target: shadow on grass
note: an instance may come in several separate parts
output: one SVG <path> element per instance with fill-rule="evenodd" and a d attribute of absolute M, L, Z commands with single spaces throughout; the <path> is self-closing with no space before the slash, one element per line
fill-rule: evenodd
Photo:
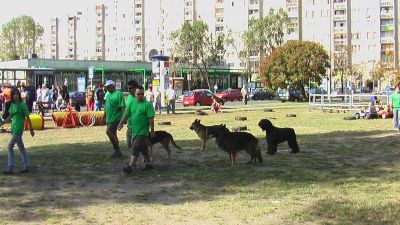
<path fill-rule="evenodd" d="M 361 183 L 368 183 L 372 179 L 376 182 L 399 179 L 400 152 L 398 151 L 400 144 L 395 133 L 391 131 L 357 132 L 342 131 L 312 135 L 298 135 L 301 154 L 291 155 L 286 144 L 280 144 L 277 155 L 271 156 L 265 154 L 266 148 L 264 137 L 259 137 L 265 163 L 246 164 L 250 157 L 244 152 L 239 153 L 236 167 L 228 168 L 228 154 L 218 149 L 213 140 L 208 141 L 208 151 L 200 151 L 201 140 L 177 140 L 176 142 L 183 150 L 172 149 L 172 159 L 168 162 L 165 150 L 157 144 L 155 148 L 155 170 L 143 172 L 137 169 L 131 174 L 123 174 L 122 169 L 127 161 L 129 152 L 125 150 L 123 159 L 110 159 L 111 144 L 102 142 L 50 145 L 28 148 L 32 166 L 32 173 L 9 176 L 0 175 L 0 212 L 14 209 L 14 213 L 1 215 L 8 221 L 34 221 L 45 220 L 52 217 L 50 210 L 55 208 L 72 210 L 101 203 L 131 203 L 171 205 L 202 200 L 211 201 L 224 195 L 257 193 L 258 198 L 280 198 L 282 193 L 275 190 L 283 190 L 288 193 L 317 184 L 332 186 L 341 185 L 351 180 Z M 313 216 L 326 215 L 326 209 L 335 202 L 324 201 L 325 206 L 312 208 Z M 361 211 L 353 209 L 355 219 L 361 218 Z M 344 221 L 349 214 L 343 213 L 335 216 Z M 3 160 L 7 155 L 2 151 L 0 156 Z M 18 154 L 15 162 L 21 164 Z M 351 208 L 356 206 L 349 204 L 346 206 Z M 392 218 L 385 218 L 392 222 Z"/>

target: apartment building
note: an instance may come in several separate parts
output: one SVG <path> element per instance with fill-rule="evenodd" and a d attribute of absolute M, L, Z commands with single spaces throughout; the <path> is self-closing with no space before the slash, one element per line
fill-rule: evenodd
<path fill-rule="evenodd" d="M 365 69 L 364 73 L 367 77 L 378 62 L 382 62 L 388 68 L 398 69 L 399 57 L 398 0 L 243 0 L 109 0 L 109 1 L 64 17 L 56 18 L 51 21 L 51 37 L 50 54 L 52 58 L 148 61 L 150 51 L 167 55 L 171 53 L 173 43 L 170 39 L 170 34 L 180 28 L 185 21 L 192 23 L 198 19 L 206 22 L 211 33 L 216 36 L 223 33 L 233 35 L 238 50 L 244 47 L 241 37 L 248 27 L 251 20 L 265 16 L 269 13 L 270 8 L 277 10 L 281 7 L 287 11 L 290 21 L 287 32 L 287 40 L 305 40 L 319 42 L 332 55 L 345 52 L 348 65 L 362 65 Z M 241 68 L 245 65 L 238 57 L 236 49 L 231 46 L 226 46 L 226 53 L 220 56 L 223 64 L 235 68 Z M 258 69 L 260 58 L 258 52 L 253 52 L 249 59 L 251 67 Z"/>
<path fill-rule="evenodd" d="M 105 60 L 105 8 L 104 4 L 100 4 L 95 6 L 96 20 L 96 32 L 95 30 L 96 38 L 96 55 L 95 53 L 96 60 Z"/>

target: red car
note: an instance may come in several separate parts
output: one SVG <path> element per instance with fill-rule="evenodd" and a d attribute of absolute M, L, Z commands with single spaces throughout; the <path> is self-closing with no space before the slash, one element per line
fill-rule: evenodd
<path fill-rule="evenodd" d="M 199 106 L 206 105 L 211 106 L 213 101 L 213 97 L 216 97 L 217 101 L 221 103 L 222 104 L 224 103 L 222 99 L 215 96 L 214 95 L 210 90 L 206 89 L 195 89 L 197 90 L 189 91 L 185 92 L 182 101 L 183 106 L 187 107 L 188 106 Z"/>
<path fill-rule="evenodd" d="M 224 102 L 228 101 L 228 100 L 232 101 L 236 100 L 241 101 L 242 99 L 241 90 L 239 89 L 227 89 L 221 92 L 216 94 L 216 96 L 224 100 Z"/>

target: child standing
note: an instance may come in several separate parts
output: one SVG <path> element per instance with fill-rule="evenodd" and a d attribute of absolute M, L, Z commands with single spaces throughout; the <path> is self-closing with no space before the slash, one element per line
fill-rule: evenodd
<path fill-rule="evenodd" d="M 30 133 L 33 138 L 34 133 L 29 115 L 28 109 L 26 105 L 22 100 L 20 92 L 17 88 L 13 88 L 11 94 L 12 97 L 11 104 L 9 111 L 9 116 L 5 120 L 0 122 L 0 126 L 2 126 L 6 123 L 11 121 L 11 132 L 12 136 L 7 148 L 8 150 L 8 165 L 7 170 L 2 173 L 7 174 L 12 174 L 14 165 L 14 155 L 13 148 L 16 143 L 21 154 L 24 165 L 24 169 L 19 172 L 24 173 L 29 172 L 29 162 L 24 145 L 22 139 L 22 135 L 24 130 L 24 126 L 25 118 L 27 119 L 30 129 Z"/>

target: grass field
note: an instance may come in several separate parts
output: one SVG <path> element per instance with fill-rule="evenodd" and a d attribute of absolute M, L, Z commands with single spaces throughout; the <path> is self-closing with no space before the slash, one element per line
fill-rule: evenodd
<path fill-rule="evenodd" d="M 277 109 L 273 112 L 251 111 L 198 116 L 191 114 L 157 116 L 156 121 L 172 121 L 172 126 L 156 126 L 156 130 L 166 130 L 172 133 L 177 143 L 183 150 L 173 150 L 171 161 L 166 160 L 167 153 L 160 145 L 155 146 L 155 170 L 144 172 L 137 170 L 127 176 L 122 172 L 129 155 L 125 142 L 125 128 L 119 135 L 124 151 L 124 159 L 109 159 L 112 148 L 102 127 L 66 129 L 53 128 L 49 121 L 46 125 L 48 129 L 37 132 L 34 138 L 25 133 L 24 140 L 32 165 L 32 172 L 28 174 L 18 174 L 11 176 L 0 175 L 0 224 L 220 224 L 399 224 L 400 206 L 400 149 L 399 132 L 393 131 L 391 120 L 365 120 L 347 121 L 342 118 L 349 114 L 325 113 L 318 111 L 309 111 L 305 108 Z M 240 151 L 235 168 L 228 167 L 228 154 L 218 149 L 213 140 L 209 141 L 207 152 L 200 151 L 201 142 L 195 133 L 187 128 L 195 118 L 199 118 L 206 125 L 225 123 L 230 127 L 238 125 L 247 125 L 250 132 L 260 140 L 265 163 L 252 165 L 246 164 L 250 156 Z M 271 156 L 266 155 L 265 135 L 256 124 L 263 118 L 270 118 L 277 127 L 295 127 L 301 152 L 297 155 L 289 154 L 287 144 L 280 144 L 277 155 Z M 0 133 L 0 168 L 6 168 L 6 154 L 5 147 L 11 135 Z M 17 170 L 22 167 L 18 151 L 15 159 Z M 247 121 L 234 121 L 237 115 L 249 117 Z M 297 114 L 296 118 L 285 117 L 288 112 Z"/>

